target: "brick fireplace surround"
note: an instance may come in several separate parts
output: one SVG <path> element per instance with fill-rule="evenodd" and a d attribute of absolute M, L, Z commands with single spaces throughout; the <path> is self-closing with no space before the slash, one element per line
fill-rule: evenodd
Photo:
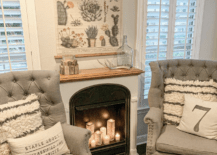
<path fill-rule="evenodd" d="M 137 109 L 139 97 L 139 80 L 138 75 L 139 75 L 144 72 L 143 71 L 138 69 L 133 68 L 130 70 L 122 69 L 114 70 L 110 70 L 106 68 L 102 68 L 98 69 L 80 70 L 80 74 L 76 75 L 71 75 L 67 76 L 61 75 L 60 78 L 60 87 L 61 93 L 65 107 L 67 117 L 67 121 L 70 125 L 69 107 L 70 99 L 75 93 L 84 88 L 100 84 L 117 84 L 122 85 L 126 87 L 130 90 L 131 95 L 130 114 L 130 147 L 129 149 L 130 155 L 138 155 L 136 147 L 137 127 Z"/>

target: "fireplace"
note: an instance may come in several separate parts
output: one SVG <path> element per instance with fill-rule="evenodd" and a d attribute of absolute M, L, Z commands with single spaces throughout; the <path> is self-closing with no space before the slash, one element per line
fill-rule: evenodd
<path fill-rule="evenodd" d="M 85 88 L 77 92 L 71 97 L 70 102 L 70 123 L 73 125 L 84 128 L 88 128 L 93 133 L 90 140 L 89 145 L 92 155 L 128 155 L 130 147 L 130 97 L 131 99 L 130 91 L 124 86 L 117 84 L 100 84 Z M 107 139 L 109 136 L 110 140 Z"/>

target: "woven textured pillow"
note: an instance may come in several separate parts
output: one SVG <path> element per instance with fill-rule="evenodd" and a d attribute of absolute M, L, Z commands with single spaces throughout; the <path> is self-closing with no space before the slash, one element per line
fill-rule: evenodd
<path fill-rule="evenodd" d="M 6 104 L 0 105 L 0 155 L 9 155 L 10 153 L 9 146 L 7 140 L 7 138 L 19 138 L 27 136 L 44 130 L 43 122 L 42 121 L 40 109 L 40 105 L 38 101 L 38 97 L 33 94 L 29 96 L 24 100 L 21 100 L 13 102 L 10 102 Z"/>
<path fill-rule="evenodd" d="M 164 111 L 164 124 L 166 124 L 179 125 L 183 110 L 184 102 L 184 94 L 188 94 L 194 97 L 201 99 L 205 101 L 209 101 L 216 102 L 217 100 L 217 93 L 216 84 L 213 80 L 207 81 L 184 81 L 168 78 L 166 79 L 165 80 L 165 89 L 163 106 L 164 108 L 163 113 Z"/>

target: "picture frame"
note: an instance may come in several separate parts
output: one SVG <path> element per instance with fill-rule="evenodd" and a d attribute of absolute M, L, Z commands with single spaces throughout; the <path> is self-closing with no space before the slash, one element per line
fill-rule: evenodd
<path fill-rule="evenodd" d="M 56 54 L 55 58 L 61 58 L 61 55 L 69 54 L 76 55 L 76 57 L 82 57 L 108 55 L 114 55 L 117 49 L 122 45 L 123 27 L 123 0 L 54 0 L 55 11 L 56 31 Z"/>

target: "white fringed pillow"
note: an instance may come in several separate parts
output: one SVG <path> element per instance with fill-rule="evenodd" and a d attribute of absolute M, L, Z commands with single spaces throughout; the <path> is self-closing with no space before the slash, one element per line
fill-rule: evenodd
<path fill-rule="evenodd" d="M 8 141 L 11 151 L 13 155 L 59 155 L 66 154 L 70 153 L 65 141 L 62 129 L 61 124 L 59 121 L 57 124 L 50 128 L 46 130 L 39 133 L 22 138 L 12 139 L 8 139 Z"/>
<path fill-rule="evenodd" d="M 25 100 L 21 100 L 13 102 L 10 102 L 6 104 L 0 105 L 0 155 L 10 155 L 9 144 L 8 146 L 7 138 L 18 138 L 27 136 L 44 130 L 43 122 L 42 121 L 40 109 L 40 105 L 38 101 L 38 97 L 34 94 L 28 96 Z"/>
<path fill-rule="evenodd" d="M 217 139 L 217 102 L 204 101 L 200 99 L 193 97 L 189 95 L 185 95 L 185 104 L 183 110 L 183 112 L 180 124 L 179 125 L 177 128 L 182 131 L 197 135 L 203 137 L 210 139 Z"/>
<path fill-rule="evenodd" d="M 164 124 L 166 124 L 179 125 L 183 110 L 184 102 L 184 95 L 187 94 L 203 100 L 206 101 L 213 101 L 211 102 L 217 101 L 217 89 L 216 84 L 213 80 L 207 81 L 184 81 L 170 78 L 166 78 L 168 79 L 165 79 L 165 89 L 163 106 L 164 108 L 163 113 L 164 111 Z"/>

